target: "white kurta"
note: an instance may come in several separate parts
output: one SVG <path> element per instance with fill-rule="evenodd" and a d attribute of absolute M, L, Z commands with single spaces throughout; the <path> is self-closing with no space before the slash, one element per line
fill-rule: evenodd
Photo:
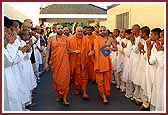
<path fill-rule="evenodd" d="M 125 42 L 126 46 L 127 47 L 123 49 L 124 55 L 124 67 L 122 79 L 125 83 L 126 82 L 131 79 L 128 77 L 130 76 L 129 73 L 130 75 L 129 71 L 130 72 L 129 68 L 130 70 L 130 57 L 132 45 L 131 41 L 126 39 Z"/>
<path fill-rule="evenodd" d="M 37 70 L 40 63 L 41 65 L 42 63 L 42 59 L 40 51 L 37 49 L 37 45 L 40 49 L 41 48 L 40 41 L 40 37 L 38 40 L 33 36 L 31 38 L 33 42 L 33 43 L 37 40 L 37 43 L 33 45 L 34 53 L 35 59 L 37 66 Z"/>
<path fill-rule="evenodd" d="M 121 45 L 121 42 L 124 42 L 124 39 L 121 39 L 121 37 L 117 37 L 116 39 L 118 43 L 119 41 L 119 44 L 117 46 L 118 50 L 116 60 L 116 70 L 118 74 L 119 72 L 123 71 L 123 66 L 124 68 L 123 63 L 123 56 L 124 58 L 123 53 L 123 49 Z"/>
<path fill-rule="evenodd" d="M 156 58 L 157 52 L 156 47 L 155 49 L 155 44 L 154 44 L 151 51 L 151 55 L 149 61 L 150 64 L 148 69 L 149 69 L 147 74 L 148 74 L 147 78 L 148 78 L 147 82 L 149 83 L 147 83 L 148 87 L 147 85 L 148 93 L 148 97 L 150 101 L 151 99 L 151 104 L 154 106 L 156 106 L 157 93 L 157 89 L 156 86 L 157 88 L 156 83 L 157 85 L 156 74 L 157 66 L 158 66 Z"/>
<path fill-rule="evenodd" d="M 159 53 L 158 51 L 156 57 L 158 64 L 158 66 L 156 72 L 156 74 L 157 78 L 156 76 L 157 82 L 156 86 L 157 84 L 157 93 L 156 106 L 156 110 L 159 111 L 164 111 L 164 102 L 165 90 L 166 92 L 164 85 L 164 79 L 165 81 L 164 74 L 164 64 L 165 60 L 164 53 L 163 51 L 159 51 Z"/>
<path fill-rule="evenodd" d="M 8 91 L 7 84 L 6 76 L 4 74 L 4 111 L 9 111 L 10 110 L 9 105 Z"/>
<path fill-rule="evenodd" d="M 20 65 L 22 69 L 24 74 L 25 80 L 30 91 L 34 89 L 37 85 L 34 73 L 30 59 L 31 55 L 31 52 L 27 53 L 25 53 L 25 57 L 23 58 L 23 62 L 22 60 Z M 25 44 L 26 46 L 26 42 L 22 40 L 21 41 L 20 45 L 22 48 Z"/>
<path fill-rule="evenodd" d="M 12 59 L 12 60 L 16 60 L 16 59 L 18 56 L 19 54 L 20 56 L 21 57 L 17 60 L 19 60 L 17 64 L 13 65 L 12 68 L 13 71 L 16 76 L 17 83 L 19 86 L 19 91 L 21 94 L 22 104 L 26 104 L 25 103 L 30 101 L 30 91 L 28 89 L 27 85 L 25 85 L 26 83 L 24 82 L 26 82 L 24 78 L 24 74 L 22 70 L 23 69 L 19 67 L 21 66 L 19 66 L 25 55 L 26 54 L 23 54 L 20 50 L 19 52 L 18 48 L 16 44 L 14 45 L 9 45 L 11 46 L 7 47 L 7 51 L 8 51 Z"/>
<path fill-rule="evenodd" d="M 140 54 L 139 53 L 138 44 L 140 41 L 140 36 L 136 37 L 135 38 L 135 45 L 132 46 L 132 51 L 130 57 L 130 62 L 131 60 L 130 65 L 130 69 L 131 67 L 130 72 L 130 77 L 132 80 L 134 84 L 139 85 L 139 80 L 140 82 L 141 78 L 139 78 L 135 75 L 137 74 L 141 74 L 140 71 L 138 72 L 137 69 L 139 62 Z M 136 73 L 137 71 L 138 73 Z"/>
<path fill-rule="evenodd" d="M 19 90 L 18 81 L 17 83 L 16 76 L 18 75 L 14 74 L 14 71 L 13 73 L 12 69 L 13 64 L 16 64 L 18 60 L 16 59 L 17 60 L 12 60 L 12 59 L 7 50 L 5 48 L 4 51 L 4 76 L 6 81 L 6 85 L 7 89 L 6 88 L 7 95 L 3 95 L 7 97 L 4 98 L 8 98 L 8 110 L 5 104 L 5 108 L 4 106 L 6 112 L 7 111 L 22 111 L 22 105 L 21 94 Z"/>
<path fill-rule="evenodd" d="M 137 66 L 137 72 L 135 74 L 136 78 L 141 78 L 137 80 L 136 83 L 137 85 L 141 86 L 141 87 L 145 92 L 146 90 L 146 62 L 147 60 L 146 53 L 144 54 L 140 53 L 142 54 L 139 53 L 140 57 L 139 55 L 139 62 Z M 147 53 L 146 48 L 147 50 L 146 45 L 146 41 L 143 39 L 140 40 L 141 44 L 145 45 L 144 46 L 145 53 L 146 51 Z"/>

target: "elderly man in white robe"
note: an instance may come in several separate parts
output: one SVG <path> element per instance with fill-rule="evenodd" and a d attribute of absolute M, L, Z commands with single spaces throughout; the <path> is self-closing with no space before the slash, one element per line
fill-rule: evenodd
<path fill-rule="evenodd" d="M 139 83 L 141 80 L 141 78 L 138 78 L 136 75 L 137 71 L 138 73 L 137 69 L 139 61 L 140 55 L 138 47 L 138 43 L 140 42 L 140 35 L 139 37 L 140 26 L 137 24 L 136 24 L 132 26 L 132 34 L 134 35 L 135 39 L 134 43 L 133 43 L 131 55 L 130 60 L 131 60 L 130 67 L 130 75 L 131 73 L 130 77 L 131 79 L 134 84 L 134 91 L 133 98 L 130 99 L 134 100 L 139 103 L 139 102 L 143 101 L 141 100 L 140 89 L 140 83 Z M 138 74 L 140 74 L 139 72 Z"/>
<path fill-rule="evenodd" d="M 40 56 L 38 49 L 37 49 L 39 45 L 40 44 L 38 39 L 41 37 L 37 35 L 36 32 L 32 31 L 31 30 L 31 29 L 33 25 L 31 20 L 29 19 L 25 19 L 25 20 L 22 25 L 22 30 L 26 31 L 30 31 L 29 32 L 31 31 L 31 36 L 30 40 L 31 39 L 33 43 L 32 50 L 31 60 L 33 68 L 34 73 L 37 81 L 39 84 L 40 81 L 38 67 L 39 63 L 38 65 L 39 61 L 41 62 L 41 58 L 39 58 L 39 54 Z"/>
<path fill-rule="evenodd" d="M 28 31 L 20 31 L 19 36 L 21 39 L 20 46 L 22 47 L 28 45 L 30 47 L 29 51 L 27 51 L 24 58 L 22 62 L 22 66 L 24 74 L 25 74 L 25 78 L 27 82 L 29 91 L 30 91 L 30 92 L 32 96 L 32 92 L 35 87 L 36 89 L 37 84 L 34 73 L 30 59 L 32 51 L 31 47 L 32 43 L 32 42 L 29 38 L 30 36 Z M 32 106 L 36 104 L 32 104 L 32 99 L 30 102 L 26 104 L 27 106 L 31 105 Z"/>
<path fill-rule="evenodd" d="M 42 58 L 41 54 L 42 50 L 41 48 L 41 44 L 40 41 L 41 43 L 40 38 L 41 34 L 40 36 L 41 31 L 41 27 L 38 25 L 36 25 L 35 28 L 35 30 L 37 37 L 36 36 L 37 42 L 35 47 L 36 47 L 35 53 L 36 51 L 35 55 L 36 53 L 35 59 L 36 57 L 36 62 L 38 69 L 38 73 L 39 75 L 42 74 L 42 70 L 41 72 L 42 68 L 41 70 L 42 66 Z"/>

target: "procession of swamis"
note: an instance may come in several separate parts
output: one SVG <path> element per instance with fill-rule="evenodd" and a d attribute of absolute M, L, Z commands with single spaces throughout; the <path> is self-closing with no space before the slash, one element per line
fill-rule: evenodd
<path fill-rule="evenodd" d="M 102 104 L 107 104 L 112 103 L 110 96 L 114 94 L 111 90 L 111 84 L 112 84 L 123 93 L 125 93 L 125 97 L 135 102 L 137 106 L 139 106 L 140 110 L 157 111 L 163 111 L 165 106 L 164 103 L 164 79 L 164 69 L 165 63 L 164 51 L 165 53 L 164 44 L 164 29 L 156 28 L 151 29 L 145 25 L 141 27 L 137 24 L 132 25 L 132 28 L 118 29 L 117 27 L 112 33 L 104 26 L 90 26 L 82 27 L 80 26 L 76 27 L 74 33 L 71 33 L 70 29 L 59 24 L 53 26 L 53 30 L 47 31 L 43 27 L 38 25 L 33 28 L 33 23 L 31 19 L 25 19 L 23 23 L 17 20 L 12 20 L 5 16 L 4 19 L 4 75 L 5 79 L 4 84 L 4 107 L 5 111 L 25 111 L 36 105 L 33 98 L 36 96 L 37 86 L 40 82 L 40 76 L 47 71 L 51 70 L 53 81 L 53 89 L 56 95 L 55 103 L 60 102 L 61 105 L 68 106 L 72 105 L 69 101 L 70 82 L 73 82 L 74 93 L 72 94 L 79 96 L 86 101 L 91 99 L 88 93 L 88 82 L 91 81 L 93 85 L 97 85 L 97 86 Z"/>

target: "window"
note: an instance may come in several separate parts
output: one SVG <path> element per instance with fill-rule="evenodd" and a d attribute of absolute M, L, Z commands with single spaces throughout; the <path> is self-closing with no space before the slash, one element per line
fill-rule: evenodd
<path fill-rule="evenodd" d="M 129 12 L 125 12 L 127 13 L 121 13 L 123 14 L 116 15 L 116 28 L 119 29 L 127 28 L 125 29 L 129 28 Z"/>

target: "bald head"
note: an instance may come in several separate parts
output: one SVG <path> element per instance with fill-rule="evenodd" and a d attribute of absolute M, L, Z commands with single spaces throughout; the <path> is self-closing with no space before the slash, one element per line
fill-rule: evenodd
<path fill-rule="evenodd" d="M 23 22 L 22 27 L 22 29 L 26 31 L 30 31 L 32 26 L 31 25 L 31 24 L 27 22 Z"/>
<path fill-rule="evenodd" d="M 139 35 L 140 27 L 138 24 L 136 24 L 132 26 L 132 34 L 135 35 Z"/>
<path fill-rule="evenodd" d="M 31 19 L 25 19 L 24 22 L 33 23 Z"/>
<path fill-rule="evenodd" d="M 29 23 L 33 26 L 33 21 L 30 19 L 25 19 L 24 22 L 28 22 Z"/>
<path fill-rule="evenodd" d="M 69 36 L 69 34 L 70 32 L 68 27 L 64 27 L 63 29 L 64 35 Z"/>
<path fill-rule="evenodd" d="M 62 35 L 63 33 L 63 26 L 61 25 L 57 25 L 56 27 L 56 31 L 58 35 Z"/>
<path fill-rule="evenodd" d="M 40 34 L 42 28 L 38 25 L 35 26 L 35 31 Z"/>
<path fill-rule="evenodd" d="M 100 26 L 99 29 L 99 34 L 103 37 L 107 36 L 106 35 L 106 27 L 104 26 Z"/>
<path fill-rule="evenodd" d="M 83 37 L 83 28 L 79 26 L 79 27 L 76 28 L 76 35 L 79 37 Z"/>
<path fill-rule="evenodd" d="M 68 27 L 64 27 L 63 30 L 65 31 L 69 31 L 69 28 Z"/>

